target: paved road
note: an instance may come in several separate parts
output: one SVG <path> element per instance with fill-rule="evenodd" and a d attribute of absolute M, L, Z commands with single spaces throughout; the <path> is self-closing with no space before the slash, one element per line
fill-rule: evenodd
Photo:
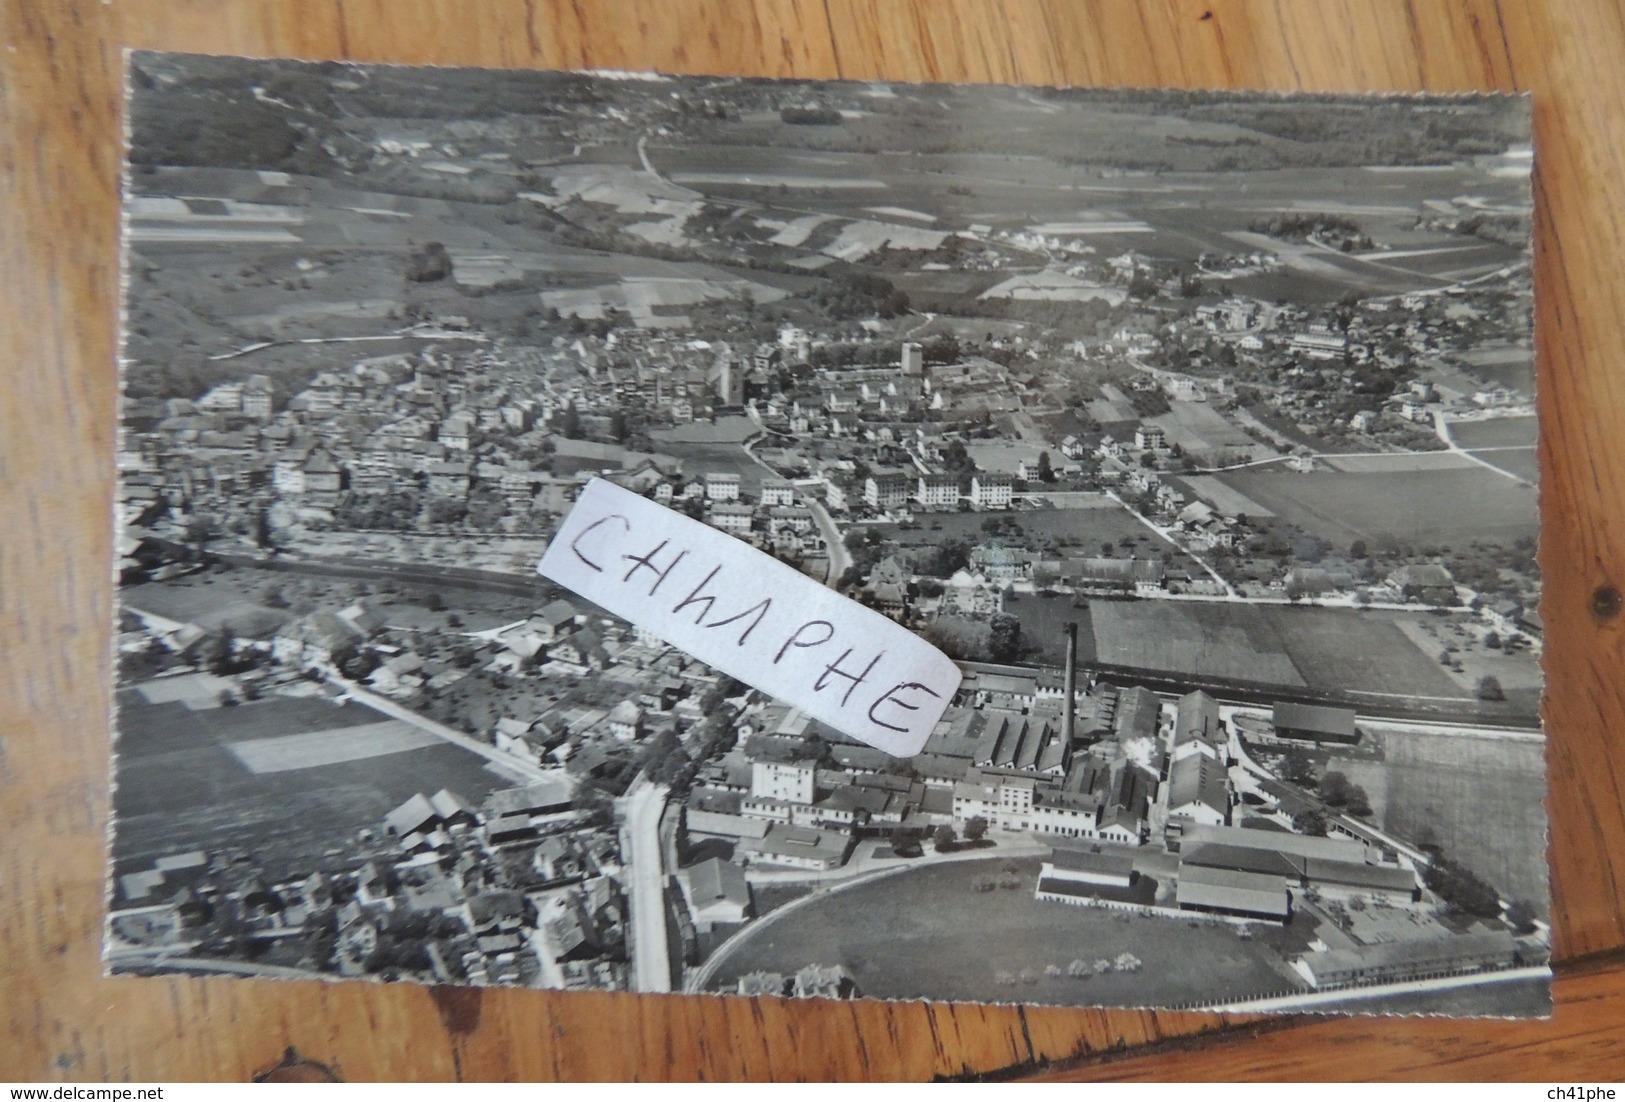
<path fill-rule="evenodd" d="M 1495 473 L 1524 486 L 1533 487 L 1533 483 L 1528 480 L 1494 465 L 1475 452 L 1464 449 L 1454 438 L 1449 426 L 1450 422 L 1443 411 L 1434 411 L 1434 424 L 1436 433 L 1440 440 L 1444 442 L 1452 453 L 1463 457 Z"/>
<path fill-rule="evenodd" d="M 653 784 L 641 776 L 621 802 L 624 815 L 623 838 L 623 858 L 630 866 L 626 884 L 630 898 L 632 944 L 633 990 L 641 992 L 668 992 L 672 990 L 672 976 L 665 895 L 667 876 L 663 861 L 659 825 L 666 803 L 667 789 Z"/>
<path fill-rule="evenodd" d="M 851 556 L 843 541 L 841 533 L 821 502 L 809 494 L 803 494 L 801 499 L 808 509 L 828 548 L 828 566 L 825 582 L 833 585 L 852 564 Z M 753 445 L 762 438 L 758 436 L 743 442 L 742 447 L 751 460 L 775 477 L 781 477 L 778 472 L 754 454 Z M 773 431 L 763 427 L 753 405 L 749 410 L 750 417 L 765 433 Z"/>

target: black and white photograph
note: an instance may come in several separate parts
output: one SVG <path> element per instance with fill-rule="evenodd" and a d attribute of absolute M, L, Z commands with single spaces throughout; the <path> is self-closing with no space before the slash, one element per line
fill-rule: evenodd
<path fill-rule="evenodd" d="M 1530 103 L 1526 96 L 1281 95 L 423 68 L 133 52 L 128 59 L 121 410 L 117 444 L 114 783 L 104 960 L 109 972 L 816 998 L 1490 1017 L 1547 1016 L 1550 951 L 1532 280 Z M 917 755 L 896 757 L 708 664 L 538 573 L 538 564 L 595 478 L 708 525 L 893 621 L 954 661 L 963 679 Z"/>

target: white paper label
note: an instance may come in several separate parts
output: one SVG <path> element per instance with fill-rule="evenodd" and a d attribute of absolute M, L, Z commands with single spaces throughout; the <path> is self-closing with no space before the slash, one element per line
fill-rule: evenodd
<path fill-rule="evenodd" d="M 538 566 L 538 572 L 719 670 L 802 710 L 849 736 L 899 757 L 918 753 L 961 682 L 961 672 L 949 658 L 905 628 L 735 538 L 604 480 L 595 479 L 584 489 Z"/>

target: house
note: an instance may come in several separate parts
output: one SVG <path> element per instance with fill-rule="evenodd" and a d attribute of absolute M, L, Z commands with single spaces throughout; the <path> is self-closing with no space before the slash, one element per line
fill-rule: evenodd
<path fill-rule="evenodd" d="M 864 586 L 882 612 L 891 612 L 900 610 L 907 604 L 910 573 L 895 556 L 888 556 L 872 570 Z"/>
<path fill-rule="evenodd" d="M 568 836 L 554 835 L 543 839 L 537 846 L 532 858 L 532 869 L 550 883 L 556 883 L 580 880 L 590 872 L 590 863 L 585 853 L 577 842 Z"/>
<path fill-rule="evenodd" d="M 1226 825 L 1230 811 L 1230 788 L 1227 770 L 1223 763 L 1203 754 L 1190 754 L 1174 761 L 1170 768 L 1167 786 L 1167 808 L 1169 816 L 1183 818 L 1207 825 Z"/>
<path fill-rule="evenodd" d="M 548 656 L 550 661 L 581 671 L 605 669 L 609 662 L 609 656 L 597 634 L 589 629 L 583 629 L 572 634 L 549 649 Z"/>
<path fill-rule="evenodd" d="M 793 506 L 795 502 L 795 486 L 787 479 L 769 478 L 762 481 L 760 499 L 762 505 L 767 507 L 782 506 Z"/>
<path fill-rule="evenodd" d="M 1013 496 L 1013 480 L 1010 475 L 984 472 L 978 472 L 972 477 L 971 490 L 972 505 L 980 509 L 1004 509 L 1010 506 Z"/>
<path fill-rule="evenodd" d="M 1190 753 L 1202 753 L 1223 763 L 1228 753 L 1228 738 L 1223 729 L 1217 701 L 1207 693 L 1199 690 L 1182 697 L 1176 704 L 1176 716 L 1172 735 L 1171 756 L 1176 760 Z"/>
<path fill-rule="evenodd" d="M 1284 702 L 1277 702 L 1274 706 L 1272 719 L 1276 736 L 1280 738 L 1309 740 L 1319 742 L 1355 743 L 1359 740 L 1355 711 L 1349 708 Z"/>
<path fill-rule="evenodd" d="M 1075 588 L 1084 593 L 1107 595 L 1120 594 L 1153 595 L 1163 590 L 1166 584 L 1166 567 L 1157 559 L 1082 558 L 1068 561 L 1067 571 Z"/>
<path fill-rule="evenodd" d="M 696 929 L 703 933 L 723 924 L 736 925 L 744 922 L 752 916 L 750 888 L 744 874 L 736 865 L 714 856 L 698 865 L 679 871 L 677 878 Z"/>
<path fill-rule="evenodd" d="M 815 799 L 816 762 L 812 759 L 797 759 L 786 761 L 769 761 L 759 760 L 751 762 L 751 778 L 750 795 L 757 799 L 780 800 L 809 804 Z"/>
<path fill-rule="evenodd" d="M 244 415 L 262 421 L 271 418 L 274 393 L 268 376 L 261 374 L 255 374 L 244 384 L 241 394 L 241 410 Z"/>
<path fill-rule="evenodd" d="M 863 494 L 864 501 L 872 507 L 881 510 L 889 510 L 901 507 L 908 502 L 915 486 L 914 479 L 904 472 L 893 470 L 882 471 L 876 470 L 865 479 Z"/>
<path fill-rule="evenodd" d="M 1041 864 L 1039 891 L 1046 890 L 1046 880 L 1051 886 L 1049 890 L 1075 884 L 1097 887 L 1128 888 L 1138 879 L 1131 856 L 1101 852 L 1097 850 L 1085 851 L 1056 849 L 1051 859 Z"/>
<path fill-rule="evenodd" d="M 747 536 L 751 531 L 753 511 L 750 506 L 736 501 L 722 501 L 708 507 L 706 518 L 708 523 L 713 527 L 737 537 Z"/>
<path fill-rule="evenodd" d="M 1141 425 L 1135 429 L 1134 447 L 1142 451 L 1161 451 L 1167 449 L 1166 434 L 1162 428 L 1149 425 Z"/>
<path fill-rule="evenodd" d="M 741 478 L 737 473 L 727 472 L 707 472 L 704 477 L 704 497 L 709 502 L 736 502 L 740 499 Z"/>
<path fill-rule="evenodd" d="M 1436 563 L 1420 564 L 1408 564 L 1391 573 L 1387 581 L 1402 593 L 1403 600 L 1438 606 L 1452 606 L 1458 601 L 1454 580 L 1446 568 Z"/>
<path fill-rule="evenodd" d="M 622 741 L 634 741 L 640 737 L 643 731 L 644 712 L 633 700 L 627 699 L 619 702 L 611 711 L 606 721 L 609 732 L 613 737 Z"/>
<path fill-rule="evenodd" d="M 431 461 L 425 464 L 426 487 L 430 495 L 457 500 L 466 499 L 472 483 L 470 462 L 466 461 Z"/>
<path fill-rule="evenodd" d="M 771 823 L 761 839 L 742 837 L 736 846 L 736 852 L 752 864 L 780 865 L 821 872 L 844 865 L 853 840 L 845 834 L 805 827 L 796 827 L 776 822 Z"/>
<path fill-rule="evenodd" d="M 1421 980 L 1508 968 L 1519 962 L 1518 942 L 1508 930 L 1498 929 L 1435 939 L 1397 941 L 1305 954 L 1294 961 L 1292 966 L 1315 988 L 1324 989 L 1360 984 L 1391 983 Z"/>
<path fill-rule="evenodd" d="M 571 633 L 576 625 L 578 613 L 574 606 L 566 600 L 560 599 L 548 603 L 532 615 L 526 623 L 526 628 L 535 634 L 544 645 L 555 643 Z"/>
<path fill-rule="evenodd" d="M 373 688 L 387 696 L 409 696 L 422 688 L 426 680 L 422 675 L 424 661 L 419 655 L 408 652 L 390 658 L 372 672 L 368 679 Z"/>
<path fill-rule="evenodd" d="M 1175 898 L 1180 909 L 1238 917 L 1287 922 L 1292 914 L 1291 898 L 1280 876 L 1201 866 L 1187 867 L 1181 864 Z"/>
<path fill-rule="evenodd" d="M 951 509 L 957 507 L 960 499 L 959 485 L 957 476 L 946 474 L 921 475 L 916 482 L 916 499 L 924 509 Z"/>

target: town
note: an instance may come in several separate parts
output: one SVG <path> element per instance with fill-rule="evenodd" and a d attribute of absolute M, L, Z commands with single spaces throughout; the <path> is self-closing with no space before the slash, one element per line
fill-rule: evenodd
<path fill-rule="evenodd" d="M 1533 407 L 1526 146 L 1485 146 L 1429 172 L 1368 174 L 1422 192 L 1375 215 L 1243 212 L 1189 254 L 1161 249 L 1163 207 L 1057 217 L 956 214 L 1008 191 L 984 165 L 926 186 L 905 170 L 910 206 L 878 207 L 869 181 L 789 175 L 789 149 L 828 159 L 845 115 L 803 114 L 770 82 L 640 83 L 572 87 L 528 160 L 500 120 L 452 139 L 378 115 L 365 142 L 329 140 L 323 171 L 198 164 L 137 141 L 126 390 L 119 443 L 119 759 L 108 965 L 119 971 L 189 970 L 617 990 L 990 999 L 1102 1005 L 1426 1007 L 1441 992 L 1482 989 L 1490 1013 L 1539 1012 L 1547 951 Z M 895 759 L 719 672 L 538 576 L 534 568 L 583 487 L 597 477 L 707 523 L 908 626 L 959 663 L 964 682 L 919 755 Z M 854 112 L 923 111 L 910 92 L 839 86 Z M 707 145 L 744 125 L 766 192 Z M 184 349 L 152 330 L 179 302 L 201 322 Z M 243 286 L 248 314 L 209 313 L 203 282 Z M 317 76 L 291 66 L 265 85 L 295 104 Z M 391 77 L 354 66 L 375 99 Z M 326 172 L 344 186 L 326 194 L 301 182 Z M 893 171 L 846 153 L 840 170 Z M 366 257 L 334 244 L 353 225 Z"/>

